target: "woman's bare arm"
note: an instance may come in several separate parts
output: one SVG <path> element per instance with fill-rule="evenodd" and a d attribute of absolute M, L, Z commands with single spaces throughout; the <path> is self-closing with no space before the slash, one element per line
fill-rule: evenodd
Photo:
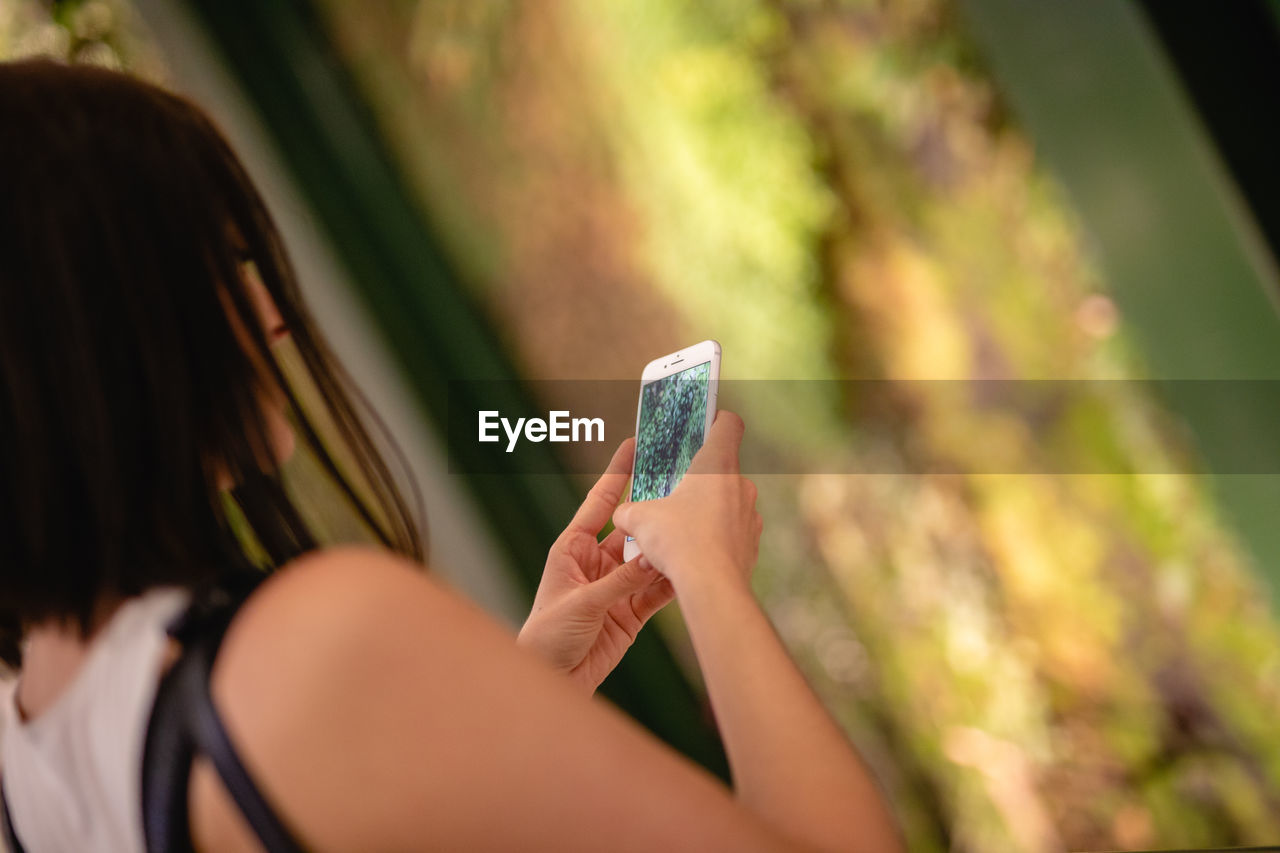
<path fill-rule="evenodd" d="M 873 780 L 847 738 L 811 690 L 785 650 L 769 622 L 746 586 L 714 583 L 687 584 L 679 590 L 681 604 L 731 764 L 737 795 L 743 803 L 777 830 L 817 848 L 848 851 L 893 851 L 903 849 L 899 833 Z"/>
<path fill-rule="evenodd" d="M 588 849 L 782 849 L 898 851 L 902 846 L 888 811 L 854 750 L 799 674 L 749 589 L 760 529 L 753 486 L 736 472 L 742 420 L 722 412 L 684 480 L 670 498 L 619 507 L 614 522 L 638 538 L 648 559 L 668 576 L 682 605 L 728 749 L 740 798 L 607 705 L 586 701 L 563 679 L 514 647 L 510 636 L 488 617 L 390 554 L 366 549 L 333 550 L 306 558 L 266 583 L 234 621 L 214 674 L 214 695 L 251 771 L 290 822 L 315 849 L 416 849 L 422 847 Z M 252 840 L 207 766 L 193 769 L 193 833 L 205 849 L 253 849 Z"/>
<path fill-rule="evenodd" d="M 721 784 L 604 703 L 587 700 L 536 658 L 515 648 L 509 634 L 486 615 L 393 556 L 375 550 L 344 548 L 304 558 L 266 583 L 234 620 L 212 677 L 214 697 L 253 777 L 307 846 L 317 850 L 513 849 L 600 850 L 771 850 L 804 847 L 734 800 Z M 201 850 L 256 850 L 255 840 L 210 768 L 202 761 L 192 770 L 192 835 Z"/>
<path fill-rule="evenodd" d="M 617 527 L 637 537 L 646 558 L 667 575 L 681 605 L 730 760 L 737 794 L 743 803 L 785 836 L 819 848 L 849 851 L 895 851 L 903 847 L 898 830 L 875 783 L 848 740 L 801 676 L 753 595 L 749 580 L 756 558 L 762 521 L 755 509 L 756 486 L 738 473 L 738 454 L 744 423 L 733 413 L 721 411 L 681 483 L 668 498 L 621 505 L 613 515 Z"/>

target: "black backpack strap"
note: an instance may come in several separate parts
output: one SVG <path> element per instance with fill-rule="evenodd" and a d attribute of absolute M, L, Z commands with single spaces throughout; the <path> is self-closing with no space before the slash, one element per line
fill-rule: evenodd
<path fill-rule="evenodd" d="M 226 578 L 215 589 L 197 591 L 189 608 L 169 631 L 183 646 L 180 658 L 161 679 L 148 727 L 144 753 L 142 794 L 145 843 L 149 853 L 186 853 L 193 850 L 189 829 L 188 790 L 192 763 L 197 753 L 209 758 L 231 797 L 268 852 L 279 853 L 304 849 L 252 780 L 219 716 L 210 691 L 210 676 L 222 639 L 236 611 L 262 578 L 255 575 Z"/>

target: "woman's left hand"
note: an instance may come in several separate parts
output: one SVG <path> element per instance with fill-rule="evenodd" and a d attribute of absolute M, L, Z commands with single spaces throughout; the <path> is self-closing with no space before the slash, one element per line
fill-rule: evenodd
<path fill-rule="evenodd" d="M 623 564 L 624 535 L 614 529 L 602 542 L 596 538 L 613 514 L 632 469 L 635 439 L 629 438 L 620 445 L 604 474 L 591 490 L 570 524 L 551 547 L 530 615 L 518 635 L 517 644 L 529 648 L 569 676 L 591 694 L 619 662 L 647 620 L 675 597 L 671 584 L 642 557 Z"/>

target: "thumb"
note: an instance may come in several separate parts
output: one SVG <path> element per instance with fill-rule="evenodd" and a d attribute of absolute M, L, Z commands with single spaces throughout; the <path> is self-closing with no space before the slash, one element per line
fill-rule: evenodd
<path fill-rule="evenodd" d="M 607 575 L 589 584 L 587 589 L 594 604 L 605 609 L 611 607 L 615 602 L 624 597 L 640 591 L 653 582 L 656 574 L 647 561 L 641 556 L 619 566 Z"/>
<path fill-rule="evenodd" d="M 642 523 L 642 517 L 644 509 L 639 506 L 640 501 L 629 501 L 621 504 L 615 509 L 612 518 L 614 526 L 626 534 L 634 536 L 636 531 L 636 526 Z"/>

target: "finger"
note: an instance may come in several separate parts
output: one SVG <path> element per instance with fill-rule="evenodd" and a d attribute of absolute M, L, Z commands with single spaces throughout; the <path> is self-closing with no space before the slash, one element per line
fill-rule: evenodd
<path fill-rule="evenodd" d="M 573 529 L 583 530 L 594 536 L 601 530 L 609 519 L 620 499 L 627 480 L 631 473 L 634 456 L 635 438 L 627 438 L 619 445 L 605 471 L 590 491 L 569 525 Z"/>
<path fill-rule="evenodd" d="M 670 499 L 665 497 L 645 500 L 624 502 L 615 509 L 612 518 L 616 530 L 620 530 L 623 534 L 638 538 L 649 522 L 646 521 L 654 511 Z"/>
<path fill-rule="evenodd" d="M 745 428 L 743 421 L 737 414 L 726 410 L 718 412 L 702 446 L 694 457 L 688 469 L 688 473 L 710 474 L 739 473 L 739 451 Z"/>
<path fill-rule="evenodd" d="M 643 504 L 652 504 L 662 499 L 647 501 L 627 501 L 618 506 L 613 512 L 612 519 L 616 529 L 622 531 L 624 535 L 630 535 L 635 536 L 639 525 L 643 523 L 641 516 L 647 509 L 651 509 Z"/>
<path fill-rule="evenodd" d="M 664 578 L 652 583 L 633 598 L 632 605 L 635 614 L 642 624 L 646 623 L 650 618 L 673 600 L 675 596 L 674 588 L 669 579 Z"/>
<path fill-rule="evenodd" d="M 601 610 L 606 610 L 621 599 L 639 592 L 652 583 L 657 574 L 638 558 L 621 565 L 605 576 L 589 584 L 584 588 L 589 601 Z"/>

